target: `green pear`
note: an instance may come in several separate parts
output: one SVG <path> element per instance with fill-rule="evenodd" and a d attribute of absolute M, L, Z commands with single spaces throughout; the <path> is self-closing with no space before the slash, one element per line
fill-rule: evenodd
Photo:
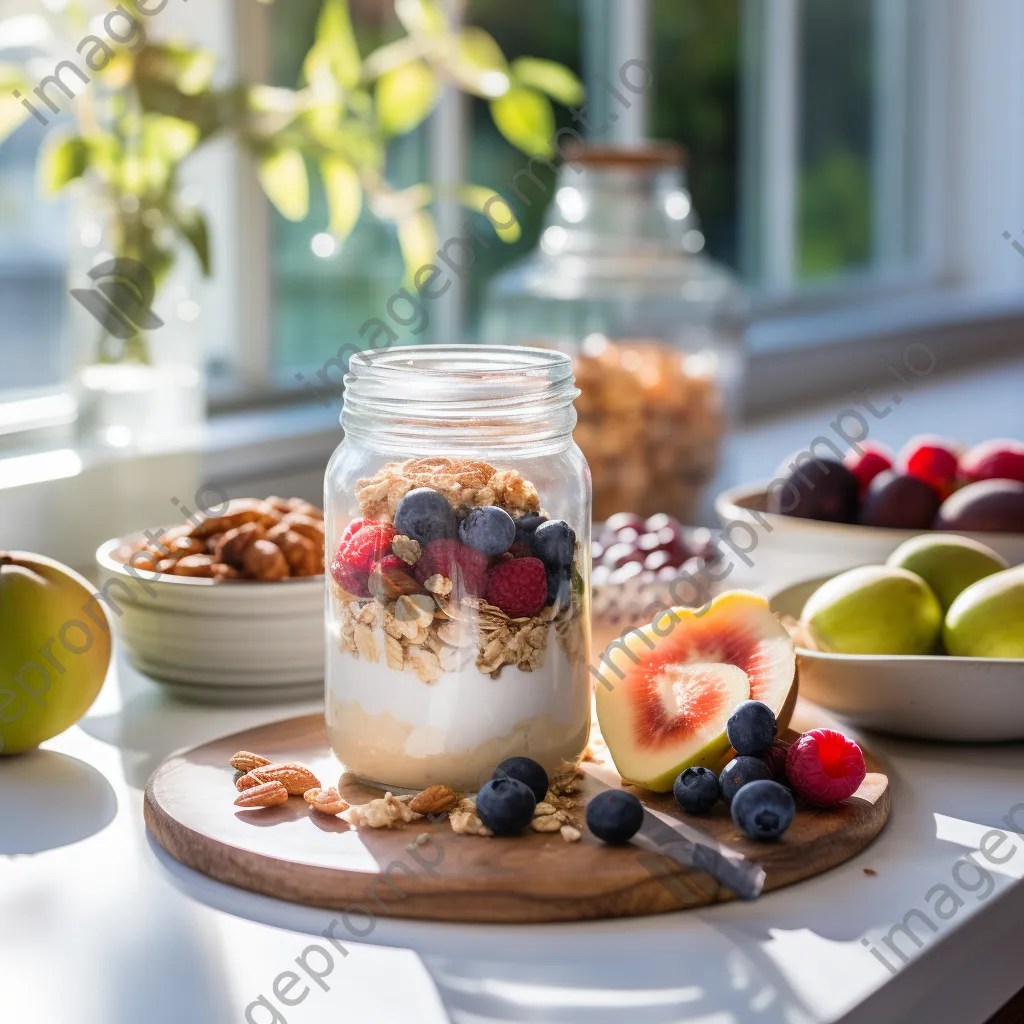
<path fill-rule="evenodd" d="M 904 569 L 887 566 L 867 566 L 849 570 L 828 581 L 812 594 L 803 608 L 801 620 L 821 650 L 833 653 L 869 655 L 920 655 L 933 653 L 937 646 L 942 626 L 943 616 L 939 600 L 921 577 Z"/>
<path fill-rule="evenodd" d="M 86 581 L 67 567 L 41 556 L 17 552 L 0 553 L 0 754 L 19 754 L 64 731 L 84 715 L 103 685 L 111 654 L 110 626 L 103 608 Z"/>
<path fill-rule="evenodd" d="M 1008 568 L 1006 560 L 985 545 L 966 537 L 952 534 L 935 533 L 921 535 L 903 543 L 887 559 L 886 565 L 905 569 L 918 575 L 929 585 L 939 600 L 944 612 L 948 610 L 960 593 L 979 580 Z"/>
<path fill-rule="evenodd" d="M 966 657 L 1024 659 L 1024 566 L 1018 566 L 984 578 L 965 589 L 954 602 L 947 613 L 943 633 L 946 650 L 950 655 Z"/>

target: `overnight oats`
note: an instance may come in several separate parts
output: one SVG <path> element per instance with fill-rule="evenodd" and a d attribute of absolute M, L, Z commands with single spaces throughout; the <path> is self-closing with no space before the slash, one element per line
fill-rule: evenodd
<path fill-rule="evenodd" d="M 327 472 L 327 518 L 330 558 L 327 607 L 327 729 L 332 748 L 350 772 L 383 788 L 418 790 L 437 783 L 474 791 L 507 756 L 528 755 L 552 772 L 581 753 L 589 731 L 589 472 L 571 437 L 576 392 L 568 357 L 539 350 L 433 346 L 355 356 L 347 378 L 343 423 L 347 433 Z"/>

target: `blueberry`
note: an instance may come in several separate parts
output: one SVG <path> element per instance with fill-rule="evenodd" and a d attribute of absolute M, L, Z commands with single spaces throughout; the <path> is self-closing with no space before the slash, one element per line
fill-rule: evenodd
<path fill-rule="evenodd" d="M 483 824 L 497 835 L 508 835 L 521 832 L 531 821 L 537 801 L 530 787 L 518 780 L 510 777 L 501 777 L 492 780 L 484 785 L 477 794 L 476 807 L 477 814 Z"/>
<path fill-rule="evenodd" d="M 756 700 L 746 700 L 737 705 L 727 721 L 727 738 L 737 754 L 760 757 L 769 749 L 777 732 L 776 718 L 771 709 L 765 704 Z"/>
<path fill-rule="evenodd" d="M 411 490 L 399 501 L 394 518 L 394 525 L 398 533 L 409 537 L 425 545 L 437 539 L 455 539 L 458 526 L 456 514 L 442 494 L 430 488 L 422 487 Z"/>
<path fill-rule="evenodd" d="M 545 604 L 554 605 L 559 608 L 568 607 L 571 600 L 571 574 L 568 566 L 557 570 L 548 570 L 547 575 L 547 583 L 548 595 Z"/>
<path fill-rule="evenodd" d="M 718 778 L 714 772 L 705 767 L 687 767 L 677 778 L 674 784 L 673 793 L 677 802 L 682 809 L 692 814 L 707 814 L 718 801 L 720 795 Z"/>
<path fill-rule="evenodd" d="M 532 553 L 542 560 L 549 571 L 569 566 L 572 562 L 575 552 L 576 536 L 570 526 L 563 520 L 553 520 L 537 525 L 530 540 Z"/>
<path fill-rule="evenodd" d="M 586 823 L 592 833 L 604 842 L 615 844 L 628 842 L 640 828 L 644 817 L 643 806 L 634 794 L 616 790 L 606 790 L 589 802 L 586 808 Z"/>
<path fill-rule="evenodd" d="M 539 525 L 547 521 L 548 517 L 543 513 L 528 513 L 515 520 L 516 530 L 515 541 L 522 541 L 529 542 L 534 532 Z"/>
<path fill-rule="evenodd" d="M 770 840 L 779 838 L 792 823 L 795 812 L 795 801 L 789 790 L 777 782 L 769 780 L 757 780 L 743 787 L 736 795 L 731 806 L 732 819 L 738 828 L 748 837 L 755 840 Z"/>
<path fill-rule="evenodd" d="M 515 538 L 516 531 L 515 522 L 507 512 L 497 506 L 485 506 L 472 509 L 459 525 L 459 537 L 464 545 L 491 556 L 499 555 L 507 551 Z"/>
<path fill-rule="evenodd" d="M 730 761 L 725 767 L 719 777 L 719 784 L 721 795 L 727 805 L 731 805 L 734 797 L 741 787 L 758 780 L 772 780 L 771 772 L 766 763 L 755 757 L 744 755 L 740 755 Z"/>
<path fill-rule="evenodd" d="M 522 782 L 533 792 L 537 802 L 543 801 L 549 788 L 549 778 L 543 767 L 535 761 L 526 757 L 519 756 L 506 759 L 497 766 L 494 773 L 494 779 L 506 777 Z"/>

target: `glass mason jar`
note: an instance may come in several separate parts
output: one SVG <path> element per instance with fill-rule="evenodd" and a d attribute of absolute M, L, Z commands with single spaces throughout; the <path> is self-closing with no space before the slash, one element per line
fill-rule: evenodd
<path fill-rule="evenodd" d="M 418 790 L 437 783 L 474 791 L 491 776 L 496 765 L 511 755 L 530 756 L 552 771 L 580 754 L 588 739 L 590 715 L 589 656 L 590 474 L 573 438 L 576 390 L 570 358 L 557 352 L 525 348 L 438 345 L 357 354 L 349 363 L 342 420 L 346 435 L 327 468 L 325 491 L 327 543 L 331 558 L 327 598 L 326 718 L 328 737 L 338 758 L 363 781 L 391 790 Z"/>
<path fill-rule="evenodd" d="M 595 519 L 605 519 L 614 512 L 669 513 L 688 523 L 700 518 L 707 485 L 719 470 L 725 435 L 743 383 L 740 344 L 743 304 L 731 274 L 700 253 L 704 243 L 683 176 L 682 151 L 675 145 L 652 143 L 638 150 L 591 146 L 567 160 L 559 170 L 554 201 L 548 207 L 538 250 L 496 277 L 489 287 L 481 332 L 486 343 L 554 346 L 572 353 L 576 379 L 582 393 L 576 437 L 593 473 Z"/>

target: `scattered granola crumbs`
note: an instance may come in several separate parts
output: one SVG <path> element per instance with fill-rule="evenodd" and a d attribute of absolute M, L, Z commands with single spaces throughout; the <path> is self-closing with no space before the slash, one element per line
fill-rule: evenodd
<path fill-rule="evenodd" d="M 559 832 L 563 824 L 557 812 L 556 813 L 534 818 L 531 822 L 531 826 L 536 832 L 544 833 Z"/>
<path fill-rule="evenodd" d="M 492 831 L 483 825 L 476 813 L 476 806 L 474 798 L 463 798 L 455 808 L 449 812 L 449 820 L 453 831 L 458 834 L 477 835 L 488 837 L 493 835 Z"/>
<path fill-rule="evenodd" d="M 582 832 L 574 826 L 566 824 L 561 827 L 560 832 L 563 839 L 567 842 L 576 842 L 580 841 Z"/>
<path fill-rule="evenodd" d="M 363 826 L 373 828 L 389 828 L 419 819 L 424 816 L 411 810 L 408 806 L 408 798 L 394 796 L 391 792 L 387 792 L 384 797 L 372 800 L 367 803 L 353 806 L 341 814 L 342 819 L 356 827 Z"/>

